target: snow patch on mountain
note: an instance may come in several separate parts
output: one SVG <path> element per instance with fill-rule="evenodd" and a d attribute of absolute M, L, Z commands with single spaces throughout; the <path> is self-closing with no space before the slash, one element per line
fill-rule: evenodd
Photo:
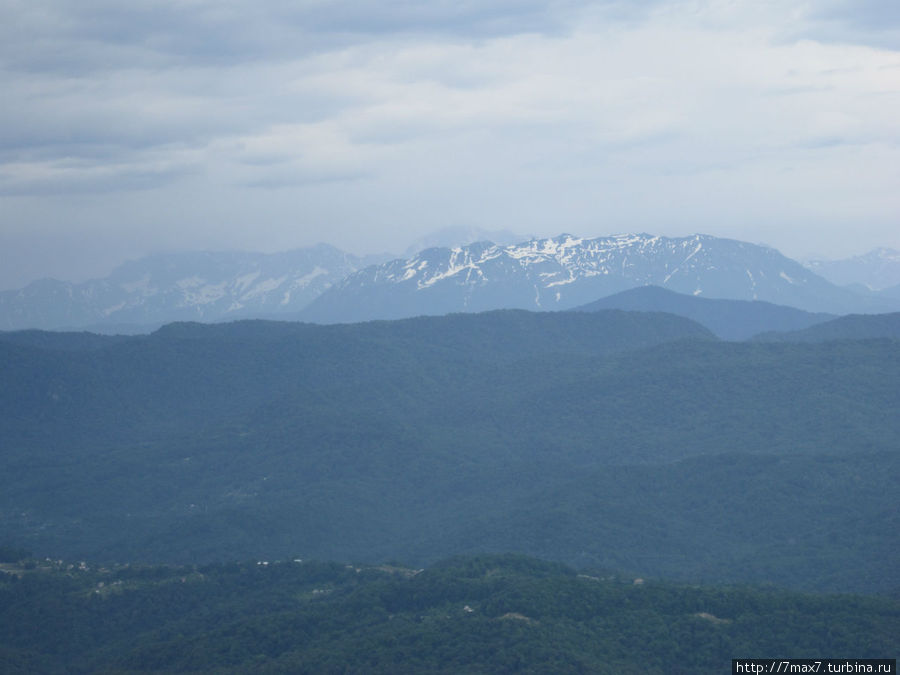
<path fill-rule="evenodd" d="M 658 285 L 678 292 L 712 298 L 762 300 L 817 311 L 857 311 L 859 297 L 834 286 L 772 248 L 700 234 L 677 238 L 638 234 L 620 234 L 591 239 L 566 234 L 505 245 L 482 242 L 460 247 L 427 249 L 406 260 L 396 260 L 354 273 L 327 291 L 303 313 L 304 319 L 316 321 L 352 321 L 503 308 L 566 309 L 637 286 Z"/>
<path fill-rule="evenodd" d="M 107 324 L 152 326 L 179 320 L 219 320 L 257 316 L 294 315 L 338 281 L 370 264 L 383 262 L 386 256 L 359 258 L 327 245 L 274 254 L 227 252 L 192 252 L 154 255 L 122 265 L 105 278 L 77 284 L 46 280 L 37 281 L 22 289 L 0 293 L 0 330 L 31 328 L 51 329 L 89 327 L 96 330 Z"/>
<path fill-rule="evenodd" d="M 291 289 L 300 289 L 309 286 L 318 278 L 323 276 L 327 277 L 330 273 L 327 269 L 317 266 L 311 272 L 305 273 L 299 270 L 295 272 L 294 279 L 291 283 Z"/>
<path fill-rule="evenodd" d="M 150 274 L 146 274 L 136 281 L 122 283 L 120 286 L 126 293 L 131 294 L 137 293 L 145 297 L 149 297 L 157 293 L 157 289 L 151 286 L 151 279 Z"/>

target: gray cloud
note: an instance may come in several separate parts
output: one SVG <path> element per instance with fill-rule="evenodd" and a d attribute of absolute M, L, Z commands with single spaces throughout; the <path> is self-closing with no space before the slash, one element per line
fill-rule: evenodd
<path fill-rule="evenodd" d="M 838 22 L 847 26 L 867 31 L 878 32 L 900 29 L 900 5 L 892 0 L 833 0 L 819 4 L 813 14 L 816 18 Z"/>
<path fill-rule="evenodd" d="M 772 244 L 826 240 L 820 223 L 830 222 L 836 241 L 841 220 L 887 234 L 875 243 L 900 247 L 896 232 L 900 120 L 897 78 L 900 60 L 890 46 L 898 24 L 896 3 L 867 0 L 708 2 L 704 0 L 413 1 L 175 0 L 7 0 L 0 9 L 0 86 L 11 105 L 0 106 L 0 233 L 91 227 L 83 242 L 111 255 L 160 247 L 292 247 L 327 240 L 356 251 L 402 249 L 426 230 L 463 224 L 554 235 L 562 228 L 600 234 L 632 228 L 671 234 L 700 229 L 734 236 L 759 230 L 755 242 L 780 231 L 771 222 L 791 224 Z M 17 235 L 3 244 L 26 255 L 35 246 Z"/>
<path fill-rule="evenodd" d="M 358 181 L 373 178 L 374 174 L 360 171 L 334 172 L 311 172 L 302 170 L 275 173 L 243 182 L 241 186 L 253 189 L 278 190 L 283 189 L 290 189 L 305 186 Z"/>
<path fill-rule="evenodd" d="M 98 194 L 161 188 L 193 172 L 192 168 L 187 166 L 170 166 L 157 168 L 99 163 L 70 162 L 58 162 L 48 169 L 35 175 L 25 171 L 20 176 L 13 172 L 0 173 L 0 195 L 21 196 L 45 196 L 67 194 Z"/>
<path fill-rule="evenodd" d="M 16 19 L 3 22 L 0 33 L 3 43 L 3 60 L 8 68 L 33 72 L 55 72 L 68 75 L 137 67 L 155 68 L 188 65 L 192 67 L 223 67 L 251 61 L 298 58 L 351 45 L 375 37 L 409 33 L 464 37 L 490 37 L 528 32 L 559 32 L 564 26 L 563 16 L 575 3 L 526 0 L 503 0 L 490 3 L 437 1 L 425 3 L 410 0 L 374 1 L 302 2 L 275 0 L 263 3 L 236 1 L 178 3 L 153 0 L 136 0 L 124 4 L 113 0 L 86 0 L 76 3 L 60 0 L 39 0 L 33 3 L 17 2 L 8 11 Z"/>
<path fill-rule="evenodd" d="M 900 4 L 894 0 L 826 0 L 813 6 L 810 17 L 811 22 L 806 34 L 815 39 L 832 42 L 867 45 L 883 49 L 900 50 Z"/>
<path fill-rule="evenodd" d="M 665 0 L 492 0 L 432 0 L 340 0 L 322 1 L 267 0 L 264 4 L 247 0 L 225 0 L 184 3 L 161 0 L 134 0 L 125 4 L 114 0 L 83 0 L 75 4 L 66 0 L 13 1 L 7 11 L 13 18 L 0 24 L 3 62 L 12 70 L 72 75 L 127 68 L 226 67 L 251 61 L 295 59 L 371 41 L 399 36 L 424 39 L 485 39 L 522 34 L 561 35 L 572 29 L 584 13 L 596 13 L 611 21 L 634 21 Z"/>

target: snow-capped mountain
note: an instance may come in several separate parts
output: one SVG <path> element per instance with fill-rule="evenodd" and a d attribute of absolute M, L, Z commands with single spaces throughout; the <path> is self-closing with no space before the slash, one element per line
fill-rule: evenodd
<path fill-rule="evenodd" d="M 842 313 L 853 311 L 891 311 L 877 300 L 863 298 L 846 289 L 839 288 L 770 247 L 700 234 L 677 239 L 637 233 L 589 239 L 565 235 L 504 246 L 483 242 L 455 248 L 431 248 L 405 260 L 395 260 L 358 271 L 326 291 L 300 314 L 304 320 L 334 322 L 398 318 L 417 315 L 508 308 L 543 310 L 568 309 L 636 286 L 657 285 L 682 293 L 707 297 L 765 301 L 815 311 Z"/>
<path fill-rule="evenodd" d="M 429 248 L 409 258 L 386 261 L 387 256 L 355 257 L 326 244 L 279 254 L 198 252 L 154 255 L 122 265 L 108 277 L 79 284 L 44 279 L 19 290 L 0 292 L 0 330 L 80 328 L 105 332 L 133 332 L 184 319 L 209 322 L 245 318 L 278 318 L 325 322 L 343 322 L 511 308 L 538 310 L 570 309 L 631 288 L 653 285 L 700 297 L 766 301 L 821 313 L 884 312 L 900 310 L 900 298 L 885 293 L 860 293 L 834 285 L 771 248 L 705 235 L 675 238 L 631 234 L 585 239 L 567 235 L 506 245 L 482 242 L 451 248 Z"/>
<path fill-rule="evenodd" d="M 103 279 L 74 284 L 49 279 L 37 281 L 22 289 L 0 293 L 0 329 L 41 328 L 49 329 L 85 327 L 101 330 L 130 325 L 147 327 L 178 320 L 212 321 L 253 316 L 277 316 L 296 313 L 333 284 L 365 265 L 382 261 L 384 257 L 363 259 L 343 252 L 331 246 L 321 244 L 313 247 L 275 254 L 232 252 L 197 252 L 154 255 L 124 264 Z"/>
<path fill-rule="evenodd" d="M 843 286 L 857 284 L 864 286 L 873 291 L 877 291 L 900 285 L 900 251 L 888 248 L 876 248 L 868 253 L 850 258 L 835 260 L 812 260 L 806 263 L 809 269 L 835 284 Z"/>

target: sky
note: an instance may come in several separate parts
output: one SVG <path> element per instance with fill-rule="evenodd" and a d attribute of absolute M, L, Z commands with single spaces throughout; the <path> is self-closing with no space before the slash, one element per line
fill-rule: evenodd
<path fill-rule="evenodd" d="M 900 249 L 900 3 L 895 0 L 444 0 L 0 0 L 0 289 L 17 288 L 43 276 L 73 281 L 104 276 L 121 262 L 155 252 L 182 250 L 285 250 L 326 242 L 353 253 L 399 252 L 428 232 L 448 227 L 479 227 L 545 237 L 567 232 L 588 237 L 635 231 L 678 237 L 698 232 L 770 245 L 795 258 L 841 258 L 884 246 Z"/>

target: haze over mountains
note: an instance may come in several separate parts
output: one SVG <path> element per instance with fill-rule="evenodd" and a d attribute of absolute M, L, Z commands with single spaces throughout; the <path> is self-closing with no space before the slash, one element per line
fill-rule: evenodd
<path fill-rule="evenodd" d="M 447 227 L 420 237 L 409 246 L 401 257 L 410 258 L 429 248 L 454 248 L 484 241 L 488 241 L 501 245 L 512 245 L 533 238 L 512 232 L 508 230 L 490 230 L 478 227 Z"/>
<path fill-rule="evenodd" d="M 880 247 L 862 255 L 840 260 L 812 260 L 807 263 L 808 268 L 835 284 L 844 286 L 857 285 L 876 291 L 900 286 L 900 251 L 888 248 Z"/>
<path fill-rule="evenodd" d="M 514 308 L 552 310 L 573 308 L 635 287 L 654 285 L 696 297 L 768 302 L 816 313 L 886 312 L 900 310 L 900 296 L 891 289 L 877 291 L 839 287 L 769 247 L 704 235 L 674 238 L 637 234 L 586 239 L 568 235 L 509 244 L 478 242 L 454 247 L 428 248 L 403 259 L 387 260 L 388 256 L 360 258 L 325 245 L 280 254 L 216 253 L 160 254 L 123 265 L 105 279 L 76 284 L 47 280 L 36 282 L 21 290 L 0 292 L 0 329 L 40 328 L 45 329 L 86 328 L 111 332 L 147 331 L 168 322 L 180 320 L 219 321 L 246 318 L 280 318 L 329 323 Z M 483 233 L 454 230 L 436 234 L 437 240 L 467 239 Z M 881 255 L 884 270 L 879 279 L 888 280 L 893 259 Z M 509 232 L 491 232 L 499 238 L 515 237 Z M 843 278 L 866 279 L 846 271 Z"/>
<path fill-rule="evenodd" d="M 365 263 L 326 246 L 275 257 L 203 254 L 140 261 L 93 285 L 55 287 L 69 318 L 115 300 L 108 317 L 143 321 L 175 311 L 218 323 L 170 322 L 149 334 L 122 335 L 36 330 L 0 331 L 0 671 L 15 673 L 112 670 L 258 672 L 265 663 L 285 672 L 340 670 L 359 662 L 359 671 L 493 672 L 531 664 L 533 672 L 644 672 L 649 653 L 663 674 L 676 661 L 688 672 L 719 672 L 729 657 L 752 649 L 889 656 L 894 653 L 900 568 L 896 487 L 900 477 L 900 313 L 837 315 L 770 303 L 763 296 L 809 306 L 884 303 L 887 293 L 840 288 L 768 248 L 702 236 L 673 239 L 633 235 L 584 240 L 565 235 L 551 239 L 427 249 L 406 260 Z M 297 319 L 303 302 L 333 323 L 228 319 L 248 313 Z M 445 315 L 352 322 L 350 318 L 439 313 Z M 772 586 L 840 596 L 802 596 Z M 494 303 L 528 308 L 483 311 Z M 854 591 L 889 598 L 852 598 Z"/>
<path fill-rule="evenodd" d="M 51 280 L 36 281 L 21 290 L 0 292 L 0 329 L 40 328 L 53 329 L 78 327 L 99 330 L 146 331 L 168 322 L 183 320 L 213 321 L 296 313 L 334 283 L 362 267 L 383 260 L 385 256 L 357 257 L 327 245 L 322 244 L 309 248 L 275 254 L 236 252 L 204 252 L 160 254 L 125 263 L 104 279 L 75 284 Z"/>
<path fill-rule="evenodd" d="M 0 675 L 287 675 L 544 675 L 711 675 L 728 672 L 731 661 L 832 658 L 845 673 L 862 659 L 891 661 L 900 651 L 900 183 L 900 0 L 659 0 L 410 2 L 15 0 L 2 3 L 0 142 Z"/>

